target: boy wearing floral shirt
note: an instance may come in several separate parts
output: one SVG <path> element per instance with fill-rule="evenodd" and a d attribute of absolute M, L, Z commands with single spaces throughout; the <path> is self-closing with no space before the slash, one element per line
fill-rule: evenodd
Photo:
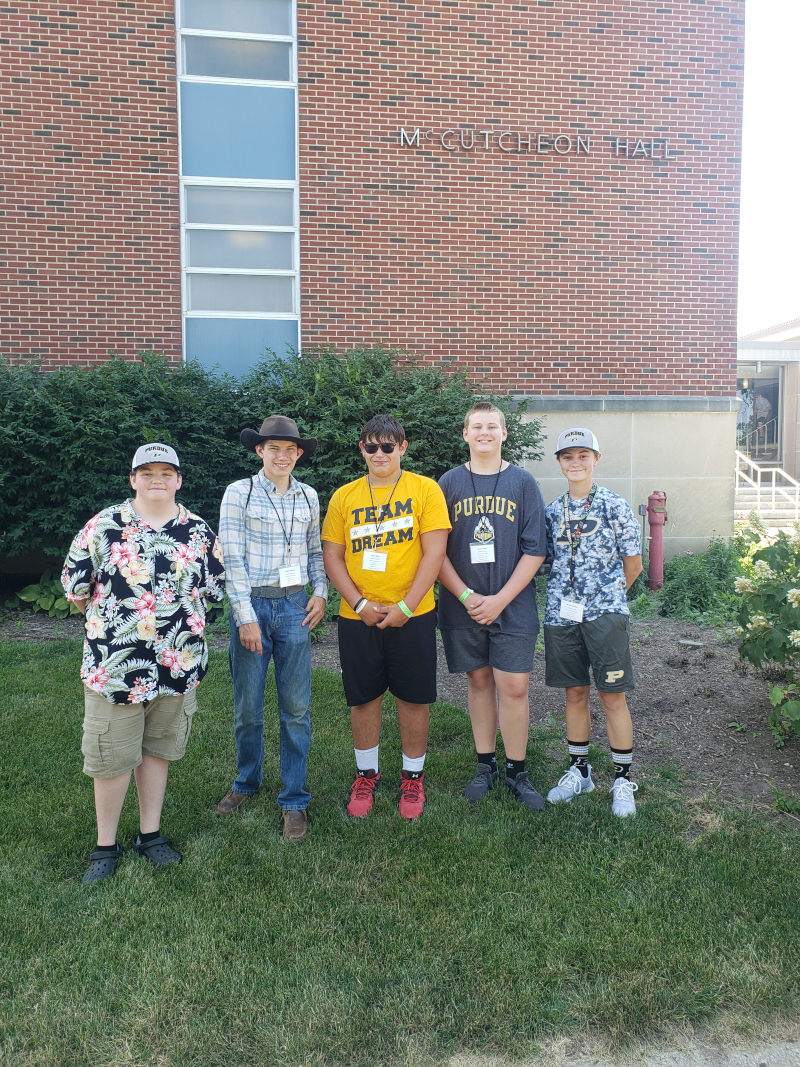
<path fill-rule="evenodd" d="M 158 866 L 182 861 L 159 828 L 170 760 L 180 759 L 185 751 L 196 706 L 195 689 L 207 671 L 208 653 L 204 636 L 206 601 L 223 599 L 224 574 L 219 543 L 209 525 L 174 500 L 182 481 L 177 453 L 167 445 L 150 444 L 136 450 L 130 478 L 135 497 L 105 509 L 89 521 L 71 544 L 61 579 L 67 596 L 86 616 L 86 635 L 81 670 L 85 700 L 83 743 L 84 772 L 93 778 L 99 841 L 83 881 L 90 883 L 112 876 L 124 849 L 115 839 L 119 818 L 133 770 L 139 799 L 141 829 L 131 848 Z"/>

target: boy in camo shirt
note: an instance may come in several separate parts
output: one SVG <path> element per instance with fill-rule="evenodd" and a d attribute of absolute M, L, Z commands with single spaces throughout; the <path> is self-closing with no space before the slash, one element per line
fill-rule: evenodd
<path fill-rule="evenodd" d="M 544 628 L 547 686 L 566 689 L 566 719 L 570 767 L 547 797 L 550 803 L 565 802 L 594 789 L 588 757 L 590 733 L 590 664 L 606 720 L 608 737 L 615 766 L 615 778 L 612 788 L 612 813 L 621 817 L 636 815 L 633 794 L 638 786 L 630 780 L 633 740 L 631 719 L 624 693 L 634 688 L 629 642 L 629 614 L 626 591 L 642 570 L 640 534 L 629 503 L 618 495 L 594 483 L 593 471 L 601 456 L 595 434 L 581 427 L 561 433 L 555 453 L 569 489 L 546 508 L 547 562 L 551 563 Z"/>

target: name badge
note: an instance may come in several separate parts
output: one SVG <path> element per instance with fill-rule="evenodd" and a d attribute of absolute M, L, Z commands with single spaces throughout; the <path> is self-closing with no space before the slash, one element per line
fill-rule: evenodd
<path fill-rule="evenodd" d="M 493 544 L 486 544 L 470 543 L 470 558 L 471 564 L 490 563 L 495 562 L 495 549 Z"/>
<path fill-rule="evenodd" d="M 299 564 L 292 566 L 286 566 L 279 568 L 279 582 L 281 587 L 287 587 L 302 584 L 302 573 Z"/>
<path fill-rule="evenodd" d="M 579 623 L 583 621 L 584 609 L 584 605 L 574 600 L 568 599 L 562 599 L 560 606 L 560 617 Z"/>
<path fill-rule="evenodd" d="M 362 569 L 370 571 L 385 572 L 387 568 L 388 552 L 369 549 L 365 549 L 363 553 L 362 562 Z"/>

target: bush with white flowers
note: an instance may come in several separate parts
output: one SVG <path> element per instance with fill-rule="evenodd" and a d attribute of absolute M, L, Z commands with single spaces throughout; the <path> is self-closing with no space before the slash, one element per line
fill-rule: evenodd
<path fill-rule="evenodd" d="M 760 669 L 771 663 L 786 665 L 787 682 L 771 686 L 769 697 L 773 709 L 769 719 L 769 725 L 777 744 L 781 746 L 789 733 L 800 734 L 800 686 L 795 681 L 794 671 L 800 670 L 800 525 L 796 524 L 791 537 L 782 531 L 772 536 L 756 522 L 751 514 L 751 531 L 745 535 L 757 548 L 753 555 L 752 578 L 737 578 L 734 584 L 735 592 L 743 598 L 738 620 L 741 627 L 740 656 Z"/>

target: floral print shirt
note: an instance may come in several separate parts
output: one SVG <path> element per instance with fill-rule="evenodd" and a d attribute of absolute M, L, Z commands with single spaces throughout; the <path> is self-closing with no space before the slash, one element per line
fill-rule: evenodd
<path fill-rule="evenodd" d="M 82 681 L 113 704 L 133 704 L 148 701 L 159 695 L 179 695 L 194 689 L 206 673 L 208 660 L 205 630 L 206 600 L 222 600 L 224 592 L 224 571 L 219 540 L 206 522 L 180 504 L 178 515 L 157 531 L 136 513 L 129 499 L 122 504 L 109 507 L 91 519 L 72 542 L 63 570 L 62 581 L 68 601 L 90 598 L 86 611 L 86 633 L 81 670 Z"/>

